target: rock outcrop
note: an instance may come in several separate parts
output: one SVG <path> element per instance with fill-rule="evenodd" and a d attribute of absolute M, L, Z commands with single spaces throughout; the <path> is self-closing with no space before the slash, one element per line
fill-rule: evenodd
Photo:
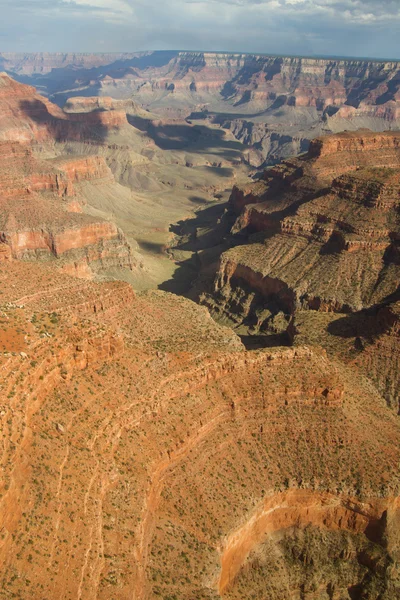
<path fill-rule="evenodd" d="M 212 290 L 201 297 L 217 319 L 233 324 L 243 332 L 261 336 L 266 345 L 276 338 L 280 343 L 322 345 L 334 356 L 352 364 L 370 377 L 376 387 L 395 411 L 399 411 L 398 340 L 399 241 L 400 237 L 398 215 L 400 198 L 399 135 L 391 132 L 376 134 L 366 131 L 360 131 L 355 134 L 346 133 L 315 140 L 306 155 L 285 161 L 265 171 L 259 180 L 234 187 L 230 201 L 231 212 L 236 218 L 232 231 L 231 243 L 234 247 L 222 254 Z"/>
<path fill-rule="evenodd" d="M 120 99 L 118 100 L 111 97 L 104 97 L 70 97 L 63 108 L 65 112 L 74 114 L 81 113 L 90 113 L 94 111 L 98 112 L 117 111 L 128 112 L 138 114 L 142 108 L 130 99 Z"/>
<path fill-rule="evenodd" d="M 282 310 L 288 317 L 299 309 L 341 312 L 357 311 L 379 303 L 396 292 L 400 283 L 398 267 L 399 238 L 398 215 L 400 192 L 400 138 L 398 133 L 374 134 L 361 130 L 355 134 L 340 134 L 314 141 L 307 155 L 286 161 L 264 172 L 263 178 L 253 183 L 234 187 L 231 198 L 231 208 L 238 216 L 232 232 L 246 234 L 257 232 L 254 243 L 240 245 L 223 254 L 210 306 L 239 322 L 245 321 L 258 327 L 267 327 L 271 316 Z M 261 321 L 264 309 L 268 309 L 265 322 Z"/>
<path fill-rule="evenodd" d="M 84 201 L 80 196 L 79 186 L 85 182 L 115 183 L 113 175 L 102 156 L 69 156 L 41 159 L 42 149 L 49 145 L 54 146 L 57 136 L 79 138 L 93 124 L 82 120 L 83 130 L 77 121 L 70 121 L 66 114 L 43 98 L 39 98 L 34 89 L 16 82 L 3 73 L 0 77 L 0 196 L 0 240 L 3 246 L 9 246 L 2 253 L 3 258 L 47 260 L 52 257 L 60 259 L 65 270 L 88 277 L 95 271 L 113 267 L 125 267 L 132 269 L 134 262 L 131 249 L 121 230 L 113 223 L 83 213 Z"/>
<path fill-rule="evenodd" d="M 369 377 L 392 409 L 400 414 L 399 359 L 399 302 L 392 298 L 382 304 L 360 312 L 345 315 L 341 314 L 323 313 L 312 311 L 301 311 L 297 312 L 289 328 L 291 339 L 295 345 L 316 344 L 323 346 L 329 349 L 330 354 L 351 365 Z"/>
<path fill-rule="evenodd" d="M 0 141 L 11 141 L 30 142 L 34 140 L 40 142 L 49 138 L 49 128 L 58 123 L 58 128 L 62 129 L 65 125 L 66 118 L 61 110 L 46 99 L 38 95 L 33 87 L 21 84 L 15 81 L 4 72 L 0 74 L 0 100 L 1 106 L 0 129 Z"/>
<path fill-rule="evenodd" d="M 93 218 L 83 213 L 74 189 L 74 184 L 81 181 L 104 178 L 113 180 L 112 174 L 102 158 L 96 157 L 77 159 L 67 159 L 52 161 L 41 161 L 35 158 L 30 147 L 16 142 L 12 143 L 2 142 L 0 146 L 1 159 L 0 170 L 0 187 L 1 191 L 0 212 L 0 241 L 9 248 L 6 255 L 15 259 L 35 259 L 45 260 L 51 257 L 62 258 L 63 268 L 67 270 L 79 263 L 84 267 L 81 272 L 87 277 L 91 271 L 116 266 L 133 268 L 133 260 L 130 248 L 121 231 L 112 223 Z"/>
<path fill-rule="evenodd" d="M 355 362 L 376 382 L 380 391 L 390 406 L 400 413 L 400 303 L 396 302 L 380 308 L 373 322 L 372 332 L 359 327 L 356 344 L 361 341 L 361 351 Z"/>
<path fill-rule="evenodd" d="M 219 587 L 220 594 L 234 599 L 238 593 L 244 592 L 247 578 L 256 580 L 255 589 L 261 593 L 261 585 L 266 586 L 271 597 L 276 597 L 274 588 L 282 577 L 274 577 L 272 565 L 268 563 L 268 553 L 271 537 L 282 552 L 282 559 L 277 561 L 289 577 L 294 575 L 296 559 L 312 565 L 315 560 L 315 551 L 324 549 L 323 537 L 330 532 L 331 537 L 341 539 L 348 548 L 352 540 L 368 532 L 366 537 L 384 535 L 384 520 L 396 518 L 398 507 L 398 501 L 393 499 L 386 501 L 378 498 L 371 502 L 361 502 L 354 498 L 343 498 L 330 494 L 322 494 L 305 490 L 293 490 L 268 496 L 264 501 L 238 530 L 232 533 L 226 542 L 222 557 L 222 565 Z M 312 577 L 310 572 L 308 582 L 304 577 L 304 587 L 310 594 L 316 591 L 323 597 L 328 589 L 346 592 L 346 577 L 350 578 L 362 569 L 363 563 L 368 555 L 367 543 L 362 550 L 360 546 L 353 556 L 354 563 L 353 568 L 348 564 L 345 569 L 346 573 L 339 573 L 332 568 L 330 572 L 331 582 L 318 582 L 318 576 Z M 292 562 L 287 554 L 290 547 L 285 539 L 285 530 L 299 528 L 305 530 L 303 544 L 310 543 L 309 547 L 292 548 Z M 388 566 L 389 559 L 380 554 L 379 559 Z M 366 561 L 374 563 L 374 558 L 370 555 Z M 334 544 L 331 544 L 330 552 L 334 554 Z M 230 588 L 239 588 L 231 594 Z M 289 583 L 287 593 L 291 593 Z M 377 581 L 374 587 L 380 587 Z"/>
<path fill-rule="evenodd" d="M 44 143 L 52 144 L 65 141 L 84 141 L 100 143 L 104 140 L 106 132 L 110 129 L 117 128 L 127 124 L 126 113 L 122 107 L 118 110 L 96 110 L 87 114 L 77 113 L 67 113 L 44 97 L 37 93 L 34 87 L 18 83 L 3 71 L 0 75 L 0 103 L 1 107 L 0 128 L 0 140 L 5 141 L 33 142 L 37 144 Z"/>

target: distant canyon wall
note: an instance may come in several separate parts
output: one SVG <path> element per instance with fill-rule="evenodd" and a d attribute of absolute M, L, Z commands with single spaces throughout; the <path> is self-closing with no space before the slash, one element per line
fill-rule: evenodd
<path fill-rule="evenodd" d="M 144 107 L 165 117 L 182 118 L 202 118 L 231 131 L 237 139 L 249 147 L 244 160 L 257 167 L 266 162 L 271 164 L 285 157 L 306 151 L 310 140 L 324 133 L 367 127 L 375 131 L 399 128 L 400 118 L 400 70 L 398 62 L 351 59 L 291 57 L 203 52 L 172 52 L 106 54 L 0 54 L 0 66 L 25 81 L 32 80 L 40 90 L 61 106 L 72 96 L 110 96 L 116 98 L 133 98 Z"/>

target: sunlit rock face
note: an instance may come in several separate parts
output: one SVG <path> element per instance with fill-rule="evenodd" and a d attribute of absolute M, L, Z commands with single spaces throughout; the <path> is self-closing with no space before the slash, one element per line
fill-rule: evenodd
<path fill-rule="evenodd" d="M 391 407 L 397 412 L 399 407 L 398 377 L 399 338 L 398 334 L 399 244 L 400 235 L 398 217 L 400 193 L 399 180 L 400 138 L 397 132 L 375 133 L 362 129 L 357 132 L 332 135 L 312 141 L 308 154 L 290 159 L 264 171 L 259 179 L 234 186 L 230 200 L 230 210 L 235 220 L 232 230 L 239 243 L 221 255 L 212 290 L 201 295 L 201 301 L 208 306 L 214 316 L 256 334 L 280 335 L 289 343 L 326 343 L 332 352 L 352 361 L 371 377 Z"/>
<path fill-rule="evenodd" d="M 112 223 L 83 214 L 83 200 L 80 196 L 79 185 L 88 182 L 105 184 L 114 182 L 114 178 L 103 157 L 97 156 L 67 156 L 43 159 L 42 155 L 50 154 L 57 141 L 70 139 L 90 142 L 92 134 L 99 128 L 119 126 L 120 119 L 99 119 L 96 113 L 90 113 L 86 122 L 86 115 L 69 116 L 56 106 L 37 94 L 34 88 L 18 83 L 4 73 L 0 75 L 0 158 L 0 239 L 9 249 L 4 255 L 17 259 L 29 259 L 48 260 L 53 257 L 62 259 L 64 270 L 90 277 L 92 271 L 114 266 L 132 268 L 133 264 L 132 252 L 122 232 Z"/>
<path fill-rule="evenodd" d="M 214 301 L 231 316 L 235 313 L 238 320 L 248 318 L 257 307 L 257 302 L 248 296 L 253 292 L 264 302 L 275 304 L 288 315 L 301 308 L 341 312 L 361 310 L 383 301 L 397 290 L 399 283 L 398 258 L 398 241 L 400 233 L 398 228 L 400 135 L 396 133 L 375 134 L 369 131 L 360 131 L 353 134 L 348 133 L 329 136 L 313 141 L 308 153 L 300 158 L 291 159 L 265 171 L 262 178 L 254 182 L 235 186 L 230 199 L 231 209 L 237 216 L 232 232 L 247 234 L 258 232 L 264 236 L 255 243 L 239 245 L 223 254 L 215 282 Z M 241 287 L 247 291 L 239 299 Z"/>
<path fill-rule="evenodd" d="M 361 372 L 330 358 L 321 348 L 299 347 L 246 351 L 234 332 L 213 322 L 205 308 L 177 296 L 158 291 L 135 294 L 128 284 L 117 282 L 97 284 L 59 273 L 50 264 L 0 263 L 2 330 L 0 336 L 0 383 L 3 394 L 0 417 L 5 431 L 0 521 L 4 535 L 0 553 L 2 585 L 23 600 L 39 595 L 99 598 L 151 598 L 161 595 L 208 598 L 251 598 L 266 588 L 270 598 L 316 597 L 326 598 L 327 590 L 335 590 L 340 598 L 359 590 L 368 598 L 395 598 L 398 591 L 398 500 L 399 420 Z"/>

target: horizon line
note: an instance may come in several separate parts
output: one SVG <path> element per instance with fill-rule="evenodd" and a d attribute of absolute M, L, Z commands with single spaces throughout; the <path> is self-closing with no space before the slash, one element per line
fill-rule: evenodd
<path fill-rule="evenodd" d="M 329 60 L 352 61 L 375 62 L 400 62 L 400 58 L 391 58 L 387 57 L 383 58 L 364 56 L 354 56 L 330 54 L 282 54 L 271 52 L 257 52 L 235 51 L 213 50 L 184 50 L 180 49 L 170 50 L 162 49 L 164 50 L 108 51 L 88 51 L 84 52 L 70 51 L 49 51 L 45 50 L 35 51 L 4 51 L 0 50 L 0 55 L 13 54 L 18 54 L 31 55 L 35 54 L 62 55 L 74 54 L 79 56 L 90 55 L 101 55 L 142 54 L 169 53 L 206 54 L 218 54 L 235 55 L 262 56 L 278 58 L 302 58 L 314 60 Z"/>

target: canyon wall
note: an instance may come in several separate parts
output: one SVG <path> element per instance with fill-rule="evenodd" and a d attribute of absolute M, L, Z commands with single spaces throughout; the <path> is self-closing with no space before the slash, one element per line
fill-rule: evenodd
<path fill-rule="evenodd" d="M 65 112 L 24 85 L 1 74 L 0 117 L 0 442 L 0 588 L 7 596 L 19 598 L 74 598 L 89 600 L 176 598 L 241 600 L 267 597 L 271 600 L 393 600 L 400 597 L 399 420 L 395 412 L 398 399 L 398 270 L 399 134 L 345 133 L 312 143 L 308 154 L 266 170 L 255 180 L 237 181 L 228 210 L 219 223 L 231 249 L 222 255 L 212 292 L 203 298 L 215 316 L 235 324 L 241 336 L 212 319 L 208 310 L 182 297 L 160 291 L 134 292 L 130 284 L 114 279 L 135 267 L 132 249 L 118 224 L 144 235 L 146 220 L 152 234 L 141 242 L 160 252 L 160 229 L 192 212 L 187 207 L 205 203 L 249 170 L 240 163 L 241 148 L 228 131 L 155 115 L 132 114 L 130 102 L 100 98 L 71 100 Z M 203 55 L 174 55 L 160 64 L 139 63 L 166 78 L 172 67 L 180 71 L 182 85 L 166 90 L 179 96 L 192 70 L 205 79 L 189 93 L 213 94 L 219 88 L 218 69 L 234 78 L 249 62 L 245 56 L 228 60 L 211 54 L 208 75 Z M 244 348 L 252 331 L 266 335 L 266 347 L 251 351 Z M 36 69 L 46 71 L 76 59 L 65 55 L 53 63 L 48 55 Z M 125 55 L 114 68 L 132 74 Z M 20 69 L 33 72 L 36 67 L 21 60 Z M 90 281 L 97 273 L 114 281 Z M 152 58 L 145 54 L 128 60 L 146 61 Z M 225 230 L 225 218 L 234 224 L 230 233 Z M 150 91 L 166 92 L 161 83 Z"/>
<path fill-rule="evenodd" d="M 304 347 L 246 351 L 233 331 L 215 324 L 205 309 L 183 298 L 157 291 L 134 294 L 128 284 L 83 282 L 55 271 L 52 265 L 15 263 L 0 267 L 2 296 L 0 346 L 1 421 L 6 434 L 1 450 L 3 476 L 0 491 L 0 576 L 3 588 L 20 598 L 69 596 L 93 599 L 169 596 L 192 598 L 250 598 L 264 589 L 272 600 L 299 596 L 327 598 L 333 589 L 338 597 L 360 593 L 370 600 L 397 598 L 399 587 L 397 566 L 400 546 L 398 535 L 398 420 L 363 376 L 355 378 L 352 369 L 329 359 L 324 351 Z"/>
<path fill-rule="evenodd" d="M 115 62 L 129 60 L 147 55 L 152 53 L 94 53 L 32 53 L 13 53 L 1 52 L 0 57 L 4 68 L 18 74 L 29 75 L 38 73 L 43 74 L 47 74 L 53 70 L 71 67 L 76 68 L 83 68 L 87 69 L 99 67 Z"/>
<path fill-rule="evenodd" d="M 266 162 L 271 165 L 282 158 L 307 150 L 310 140 L 324 133 L 368 127 L 376 131 L 399 128 L 400 115 L 398 106 L 400 79 L 398 62 L 348 59 L 267 56 L 263 55 L 198 52 L 153 52 L 136 58 L 132 55 L 29 55 L 21 56 L 3 55 L 3 67 L 26 78 L 27 72 L 61 107 L 69 96 L 95 95 L 119 98 L 132 98 L 140 104 L 164 117 L 205 119 L 231 131 L 238 140 L 249 146 L 246 161 L 257 167 Z M 100 73 L 93 67 L 102 63 Z M 72 65 L 77 73 L 70 72 Z"/>
<path fill-rule="evenodd" d="M 235 220 L 231 230 L 230 249 L 222 254 L 211 290 L 200 296 L 201 301 L 209 307 L 215 317 L 253 335 L 260 335 L 267 345 L 269 337 L 279 335 L 281 343 L 320 344 L 330 348 L 333 355 L 352 362 L 369 375 L 390 406 L 398 412 L 398 338 L 399 242 L 398 213 L 400 197 L 399 161 L 400 157 L 399 134 L 395 132 L 376 134 L 366 130 L 333 135 L 313 141 L 307 154 L 281 163 L 264 171 L 256 181 L 234 186 L 230 200 L 230 211 Z"/>
<path fill-rule="evenodd" d="M 3 247 L 8 246 L 9 250 L 2 252 L 2 260 L 29 259 L 48 260 L 52 258 L 60 259 L 60 265 L 64 270 L 87 278 L 93 276 L 95 272 L 115 267 L 132 269 L 134 265 L 132 251 L 122 231 L 113 223 L 84 214 L 85 202 L 81 195 L 82 184 L 112 184 L 116 181 L 102 156 L 65 156 L 53 158 L 56 139 L 86 140 L 90 129 L 92 137 L 98 127 L 113 128 L 127 123 L 125 112 L 114 111 L 71 117 L 56 106 L 38 95 L 33 87 L 20 84 L 4 73 L 0 75 L 0 154 L 1 158 L 0 173 L 1 208 L 0 213 L 0 239 Z"/>
<path fill-rule="evenodd" d="M 256 321 L 256 309 L 259 304 L 275 313 L 280 309 L 288 315 L 301 308 L 341 312 L 356 311 L 377 304 L 397 291 L 399 283 L 397 260 L 399 237 L 397 218 L 400 194 L 399 181 L 400 139 L 398 133 L 374 134 L 360 131 L 355 134 L 338 134 L 313 142 L 307 155 L 298 159 L 292 159 L 265 171 L 263 178 L 251 184 L 246 182 L 243 188 L 236 186 L 231 195 L 231 208 L 238 216 L 232 232 L 245 234 L 260 233 L 257 242 L 238 246 L 222 255 L 219 273 L 215 281 L 213 306 L 240 322 L 246 319 Z"/>

